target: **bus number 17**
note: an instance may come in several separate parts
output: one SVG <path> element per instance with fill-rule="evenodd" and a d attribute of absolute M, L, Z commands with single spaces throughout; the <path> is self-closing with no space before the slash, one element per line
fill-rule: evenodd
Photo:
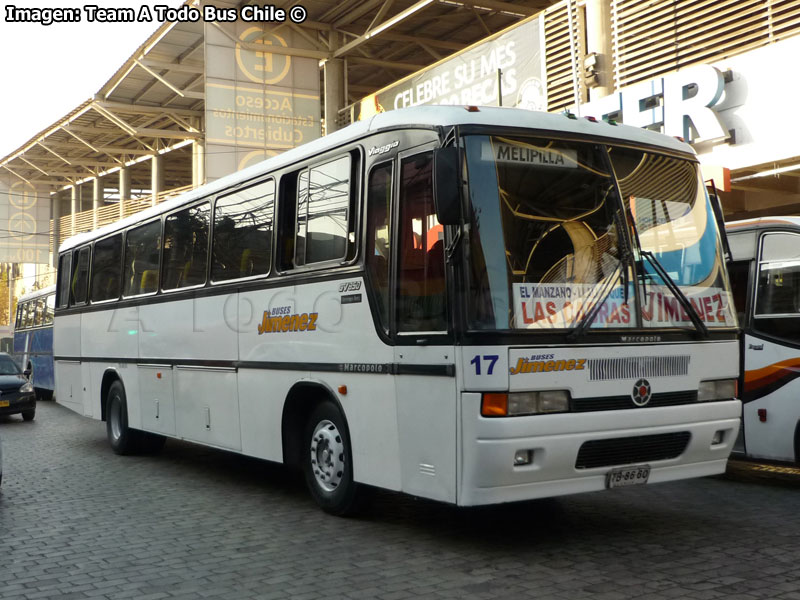
<path fill-rule="evenodd" d="M 476 355 L 469 363 L 475 365 L 475 375 L 481 375 L 481 358 L 486 362 L 488 362 L 488 367 L 486 370 L 486 375 L 492 375 L 494 367 L 499 358 L 499 355 L 484 355 L 481 357 L 480 355 Z"/>

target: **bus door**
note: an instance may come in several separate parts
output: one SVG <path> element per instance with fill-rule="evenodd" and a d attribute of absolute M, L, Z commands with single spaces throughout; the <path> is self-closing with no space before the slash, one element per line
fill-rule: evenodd
<path fill-rule="evenodd" d="M 453 374 L 454 350 L 452 339 L 448 335 L 448 318 L 443 227 L 437 221 L 434 209 L 432 177 L 433 153 L 427 152 L 399 155 L 394 235 L 394 320 L 397 405 L 404 492 L 452 502 L 456 502 L 456 386 Z"/>
<path fill-rule="evenodd" d="M 751 281 L 755 284 L 749 323 L 743 336 L 743 419 L 745 448 L 748 456 L 787 461 L 798 460 L 798 441 L 800 437 L 800 234 L 785 232 L 767 232 L 761 236 L 756 272 Z"/>

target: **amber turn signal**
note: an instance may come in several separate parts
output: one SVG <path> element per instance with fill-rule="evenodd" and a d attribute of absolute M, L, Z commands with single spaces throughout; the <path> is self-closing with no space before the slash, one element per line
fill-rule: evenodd
<path fill-rule="evenodd" d="M 505 393 L 483 393 L 481 411 L 482 416 L 492 417 L 497 416 L 507 416 L 508 412 L 508 395 Z"/>

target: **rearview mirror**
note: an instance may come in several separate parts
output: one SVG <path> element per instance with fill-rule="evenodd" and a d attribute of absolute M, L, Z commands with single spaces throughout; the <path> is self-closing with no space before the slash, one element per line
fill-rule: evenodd
<path fill-rule="evenodd" d="M 434 154 L 434 200 L 437 219 L 441 225 L 455 225 L 460 223 L 461 217 L 461 200 L 459 176 L 458 148 L 453 146 L 437 149 Z"/>

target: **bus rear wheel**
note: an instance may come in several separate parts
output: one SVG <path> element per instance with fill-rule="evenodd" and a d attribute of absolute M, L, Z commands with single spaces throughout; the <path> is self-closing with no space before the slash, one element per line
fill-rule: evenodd
<path fill-rule="evenodd" d="M 339 409 L 332 402 L 326 401 L 315 408 L 306 425 L 304 469 L 306 482 L 313 498 L 322 509 L 331 514 L 342 516 L 355 514 L 363 505 L 364 489 L 353 480 L 353 468 L 351 448 L 345 420 Z"/>
<path fill-rule="evenodd" d="M 116 381 L 110 386 L 107 398 L 106 422 L 108 439 L 113 451 L 118 454 L 125 455 L 139 452 L 146 453 L 158 453 L 164 445 L 166 438 L 161 435 L 130 428 L 128 424 L 127 402 L 123 385 L 120 381 Z"/>
<path fill-rule="evenodd" d="M 108 439 L 112 449 L 116 454 L 123 455 L 133 453 L 138 445 L 140 433 L 128 427 L 128 418 L 126 397 L 124 387 L 120 381 L 115 381 L 110 387 L 107 397 L 107 405 L 106 422 Z"/>

